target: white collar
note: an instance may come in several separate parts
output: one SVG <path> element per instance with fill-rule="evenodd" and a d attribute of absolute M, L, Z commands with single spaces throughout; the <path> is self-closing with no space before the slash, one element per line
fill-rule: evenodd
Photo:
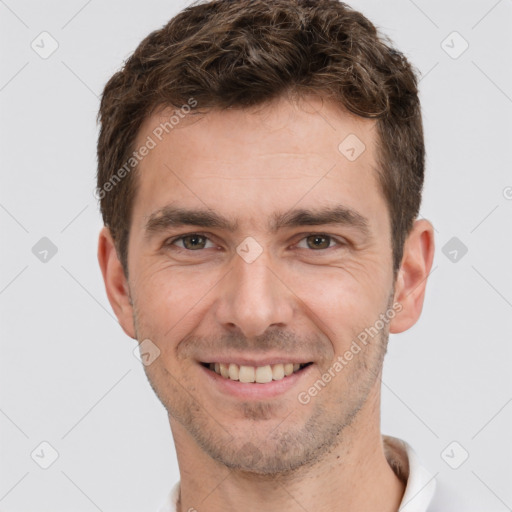
<path fill-rule="evenodd" d="M 436 482 L 434 478 L 422 465 L 417 455 L 408 443 L 398 438 L 382 435 L 386 458 L 399 478 L 406 482 L 406 488 L 399 508 L 399 512 L 426 512 L 434 494 L 436 486 Z M 178 481 L 173 487 L 166 500 L 158 510 L 158 512 L 175 512 L 180 490 L 180 482 Z"/>
<path fill-rule="evenodd" d="M 436 481 L 430 473 L 422 464 L 417 454 L 408 443 L 400 439 L 389 436 L 382 436 L 387 460 L 399 478 L 406 482 L 406 488 L 399 508 L 399 512 L 427 512 L 436 488 Z"/>

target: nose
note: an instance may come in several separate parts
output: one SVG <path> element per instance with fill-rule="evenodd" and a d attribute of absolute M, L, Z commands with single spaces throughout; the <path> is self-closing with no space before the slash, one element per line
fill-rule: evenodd
<path fill-rule="evenodd" d="M 255 261 L 249 263 L 237 255 L 234 256 L 232 269 L 222 280 L 218 289 L 219 295 L 215 312 L 217 322 L 226 330 L 238 330 L 247 338 L 257 337 L 264 333 L 269 327 L 284 327 L 290 324 L 294 309 L 293 305 L 294 295 L 287 285 L 284 276 L 280 276 L 271 266 L 271 262 L 264 251 Z"/>

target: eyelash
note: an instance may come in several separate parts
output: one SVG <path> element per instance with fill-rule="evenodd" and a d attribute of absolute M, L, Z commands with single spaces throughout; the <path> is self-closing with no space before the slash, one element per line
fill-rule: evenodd
<path fill-rule="evenodd" d="M 309 237 L 314 236 L 324 237 L 329 239 L 337 243 L 339 247 L 343 247 L 348 245 L 348 243 L 342 239 L 323 233 L 315 232 L 303 234 L 301 239 L 296 244 Z M 164 247 L 168 247 L 173 246 L 175 242 L 195 235 L 206 238 L 207 240 L 211 241 L 207 234 L 199 232 L 192 232 L 194 233 L 184 234 L 174 238 L 166 240 L 164 243 Z M 325 249 L 320 249 L 316 251 L 312 249 L 308 250 L 311 252 L 325 252 L 330 249 L 334 249 L 337 247 L 329 247 Z M 178 247 L 177 250 L 192 253 L 197 251 L 184 248 Z M 197 252 L 200 252 L 207 249 L 198 249 Z"/>

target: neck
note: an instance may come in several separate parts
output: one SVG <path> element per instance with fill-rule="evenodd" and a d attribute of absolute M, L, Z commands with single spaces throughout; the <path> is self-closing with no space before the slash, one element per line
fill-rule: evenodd
<path fill-rule="evenodd" d="M 266 510 L 295 511 L 314 510 L 320 512 L 360 512 L 377 509 L 382 512 L 397 512 L 405 489 L 404 483 L 395 475 L 386 458 L 379 427 L 380 414 L 375 423 L 368 423 L 369 417 L 362 409 L 356 420 L 339 435 L 344 439 L 320 459 L 291 473 L 268 476 L 234 470 L 226 467 L 206 455 L 181 425 L 170 419 L 177 452 L 181 478 L 178 512 L 207 510 L 211 512 L 257 511 Z"/>

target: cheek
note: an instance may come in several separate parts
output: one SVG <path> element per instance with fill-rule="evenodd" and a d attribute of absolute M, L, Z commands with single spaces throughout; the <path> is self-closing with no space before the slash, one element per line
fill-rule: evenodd
<path fill-rule="evenodd" d="M 303 312 L 331 341 L 336 352 L 344 351 L 354 338 L 367 327 L 374 324 L 380 313 L 384 311 L 390 291 L 386 276 L 383 271 L 382 265 L 376 264 L 369 264 L 368 259 L 365 265 L 358 262 L 347 262 L 343 267 L 324 269 L 329 271 L 319 272 L 303 273 L 292 281 L 294 294 L 300 298 L 303 305 Z"/>
<path fill-rule="evenodd" d="M 138 275 L 134 289 L 140 327 L 155 338 L 155 343 L 162 345 L 164 350 L 174 347 L 173 339 L 177 343 L 190 332 L 194 325 L 198 323 L 198 318 L 203 315 L 211 302 L 212 292 L 218 282 L 222 277 L 222 272 L 209 270 L 200 271 L 187 269 L 179 269 L 159 264 L 146 269 Z"/>
<path fill-rule="evenodd" d="M 287 287 L 279 287 L 281 295 L 279 299 L 293 302 L 297 313 L 295 320 L 301 321 L 305 318 L 330 339 L 334 346 L 335 340 L 343 340 L 342 343 L 350 343 L 347 337 L 375 321 L 388 294 L 386 279 L 381 256 L 376 253 L 366 253 L 364 258 L 356 254 L 340 259 L 340 263 L 327 265 L 307 265 L 303 263 L 288 265 L 283 262 L 273 270 Z M 176 267 L 158 260 L 145 266 L 134 278 L 133 293 L 136 303 L 137 319 L 140 335 L 152 339 L 164 351 L 170 351 L 186 336 L 200 325 L 215 332 L 219 329 L 211 312 L 216 303 L 227 300 L 222 294 L 223 286 L 229 278 L 230 266 L 210 265 Z M 287 329 L 294 329 L 294 325 L 288 325 Z"/>

